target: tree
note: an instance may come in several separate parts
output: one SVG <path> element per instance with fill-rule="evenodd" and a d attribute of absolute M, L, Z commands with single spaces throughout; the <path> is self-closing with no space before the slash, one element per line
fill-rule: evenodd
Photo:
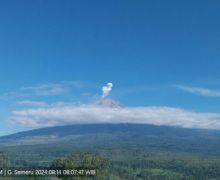
<path fill-rule="evenodd" d="M 96 175 L 94 176 L 92 176 L 88 179 L 107 179 L 108 177 L 108 172 L 109 164 L 108 159 L 89 153 L 75 152 L 70 155 L 64 158 L 60 158 L 55 160 L 52 164 L 51 168 L 58 168 L 66 170 L 71 169 L 79 169 L 77 168 L 86 169 L 95 169 L 96 171 Z M 89 178 L 84 176 L 74 177 L 70 177 L 62 175 L 58 176 L 58 177 L 65 180 L 78 179 L 87 179 Z"/>
<path fill-rule="evenodd" d="M 9 166 L 9 161 L 6 155 L 4 154 L 6 153 L 0 152 L 0 168 L 5 168 Z"/>

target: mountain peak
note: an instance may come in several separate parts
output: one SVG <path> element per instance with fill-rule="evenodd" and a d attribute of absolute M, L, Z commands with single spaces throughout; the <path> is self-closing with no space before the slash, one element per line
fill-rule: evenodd
<path fill-rule="evenodd" d="M 95 105 L 103 107 L 114 108 L 121 108 L 122 107 L 119 102 L 111 99 L 103 98 L 99 100 L 94 103 Z"/>

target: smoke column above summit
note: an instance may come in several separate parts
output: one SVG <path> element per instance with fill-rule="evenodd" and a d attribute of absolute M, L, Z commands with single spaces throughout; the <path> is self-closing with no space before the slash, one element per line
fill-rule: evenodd
<path fill-rule="evenodd" d="M 107 83 L 107 85 L 102 87 L 102 96 L 103 98 L 107 97 L 112 89 L 113 85 L 112 83 Z"/>

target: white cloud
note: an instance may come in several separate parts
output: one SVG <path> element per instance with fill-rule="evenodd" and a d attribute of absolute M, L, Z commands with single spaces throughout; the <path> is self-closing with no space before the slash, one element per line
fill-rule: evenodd
<path fill-rule="evenodd" d="M 85 83 L 78 81 L 62 81 L 64 82 L 52 83 L 40 84 L 40 85 L 25 87 L 20 88 L 17 90 L 13 92 L 8 92 L 1 95 L 0 94 L 0 99 L 4 100 L 15 99 L 24 99 L 29 98 L 35 96 L 53 96 L 60 95 L 64 94 L 69 93 L 74 90 L 76 90 L 76 91 L 83 88 L 87 86 Z"/>
<path fill-rule="evenodd" d="M 191 93 L 203 96 L 214 97 L 220 97 L 220 90 L 214 90 L 203 88 L 194 87 L 188 86 L 177 85 L 173 86 L 181 90 Z"/>
<path fill-rule="evenodd" d="M 47 106 L 48 104 L 46 102 L 42 101 L 35 101 L 25 100 L 23 101 L 18 101 L 17 104 L 27 106 Z"/>
<path fill-rule="evenodd" d="M 62 125 L 74 124 L 95 123 L 138 123 L 160 125 L 177 126 L 187 128 L 199 128 L 216 129 L 220 129 L 220 114 L 216 113 L 205 113 L 190 111 L 178 108 L 166 107 L 135 107 L 113 108 L 91 104 L 89 105 L 72 105 L 56 106 L 44 108 L 35 108 L 17 111 L 13 111 L 10 118 L 10 122 L 14 124 L 26 127 L 35 127 L 33 128 L 44 127 Z"/>
<path fill-rule="evenodd" d="M 26 91 L 32 93 L 36 95 L 43 96 L 57 95 L 65 93 L 67 91 L 67 87 L 65 85 L 61 84 L 43 84 L 38 86 L 28 87 L 22 88 L 23 91 Z"/>

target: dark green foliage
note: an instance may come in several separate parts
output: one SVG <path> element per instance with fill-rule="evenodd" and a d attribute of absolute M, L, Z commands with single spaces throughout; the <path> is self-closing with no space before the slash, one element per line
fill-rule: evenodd
<path fill-rule="evenodd" d="M 5 153 L 1 152 L 0 153 L 0 168 L 4 168 L 9 166 L 9 162 L 8 158 Z"/>
<path fill-rule="evenodd" d="M 138 178 L 145 179 L 149 179 L 149 180 L 153 179 L 162 180 L 171 180 L 182 179 L 185 177 L 181 174 L 177 173 L 173 171 L 166 170 L 160 169 L 145 169 L 147 170 L 142 170 L 137 176 Z"/>
<path fill-rule="evenodd" d="M 68 156 L 64 158 L 60 158 L 53 161 L 52 164 L 52 168 L 70 169 L 75 169 L 79 168 L 86 169 L 94 169 L 97 171 L 97 175 L 89 178 L 90 179 L 99 179 L 104 180 L 102 179 L 107 179 L 108 175 L 108 173 L 109 163 L 107 159 L 90 153 L 84 153 L 77 151 L 79 152 L 75 152 Z M 60 178 L 69 180 L 72 179 L 80 178 L 81 179 L 87 179 L 88 177 L 82 177 L 84 176 L 78 177 L 73 177 L 57 176 Z"/>

